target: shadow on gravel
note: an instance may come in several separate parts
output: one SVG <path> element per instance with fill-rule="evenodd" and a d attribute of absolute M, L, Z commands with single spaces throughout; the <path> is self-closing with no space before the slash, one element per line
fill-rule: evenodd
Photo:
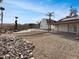
<path fill-rule="evenodd" d="M 66 39 L 75 41 L 79 42 L 79 40 L 76 39 L 76 34 L 74 33 L 62 32 L 50 32 L 51 34 L 58 35 L 63 38 Z"/>
<path fill-rule="evenodd" d="M 32 36 L 37 37 L 44 36 L 42 35 L 48 36 L 48 33 L 47 35 L 45 34 L 49 32 L 39 32 L 37 33 L 26 34 L 18 35 L 21 36 Z"/>

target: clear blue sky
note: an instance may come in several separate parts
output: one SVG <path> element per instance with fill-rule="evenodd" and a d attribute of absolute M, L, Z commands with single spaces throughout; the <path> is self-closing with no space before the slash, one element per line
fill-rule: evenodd
<path fill-rule="evenodd" d="M 5 9 L 4 14 L 4 22 L 7 23 L 14 23 L 14 19 L 15 21 L 14 17 L 17 16 L 19 17 L 18 22 L 19 23 L 23 24 L 26 23 L 30 23 L 39 21 L 43 18 L 44 18 L 48 17 L 45 15 L 49 12 L 53 12 L 52 11 L 54 12 L 54 17 L 51 17 L 55 20 L 58 20 L 64 17 L 69 14 L 69 10 L 70 6 L 72 6 L 78 9 L 79 12 L 79 0 L 4 0 L 3 4 L 5 5 L 3 5 Z"/>

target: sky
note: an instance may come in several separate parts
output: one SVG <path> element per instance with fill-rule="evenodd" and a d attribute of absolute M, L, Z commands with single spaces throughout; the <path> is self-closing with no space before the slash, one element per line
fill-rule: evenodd
<path fill-rule="evenodd" d="M 68 15 L 69 15 L 70 10 L 70 6 L 74 7 L 72 8 L 77 8 L 78 12 L 79 10 L 79 0 L 4 0 L 2 6 L 5 8 L 4 13 L 4 23 L 14 23 L 15 21 L 15 16 L 18 16 L 18 23 L 22 24 L 31 23 L 36 23 L 43 19 L 44 18 L 48 18 L 47 14 L 49 13 L 47 12 L 54 12 L 54 16 L 52 16 L 52 19 L 57 21 L 63 18 Z"/>

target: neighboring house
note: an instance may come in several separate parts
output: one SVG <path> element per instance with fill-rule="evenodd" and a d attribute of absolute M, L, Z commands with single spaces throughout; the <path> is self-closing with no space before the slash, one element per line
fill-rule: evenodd
<path fill-rule="evenodd" d="M 56 28 L 57 26 L 57 31 L 68 32 L 75 33 L 79 33 L 79 17 L 77 13 L 77 10 L 76 9 L 72 9 L 69 15 L 69 16 L 66 17 L 62 19 L 55 23 Z"/>
<path fill-rule="evenodd" d="M 67 18 L 57 22 L 55 25 L 57 27 L 57 31 L 68 32 L 74 33 L 79 32 L 79 16 L 75 17 Z"/>
<path fill-rule="evenodd" d="M 51 29 L 55 29 L 54 23 L 57 21 L 52 20 L 48 21 L 50 20 L 44 18 L 44 20 L 43 18 L 40 22 L 40 29 L 44 29 L 47 30 L 49 25 L 51 25 Z"/>
<path fill-rule="evenodd" d="M 71 7 L 70 14 L 69 15 L 62 19 L 58 21 L 55 21 L 51 20 L 51 23 L 47 21 L 49 20 L 47 19 L 45 19 L 41 20 L 40 25 L 40 29 L 48 29 L 48 24 L 50 23 L 51 27 L 51 29 L 53 29 L 57 31 L 64 32 L 77 33 L 79 33 L 79 17 L 77 13 L 77 10 L 72 8 Z"/>

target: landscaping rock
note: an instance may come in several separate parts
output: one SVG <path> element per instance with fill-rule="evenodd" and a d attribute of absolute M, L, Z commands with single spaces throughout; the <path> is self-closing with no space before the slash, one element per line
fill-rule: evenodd
<path fill-rule="evenodd" d="M 32 53 L 34 49 L 35 45 L 34 47 L 33 43 L 26 42 L 24 39 L 18 37 L 8 36 L 1 36 L 0 39 L 0 56 L 4 58 L 5 59 L 28 59 L 33 58 L 33 54 Z"/>

